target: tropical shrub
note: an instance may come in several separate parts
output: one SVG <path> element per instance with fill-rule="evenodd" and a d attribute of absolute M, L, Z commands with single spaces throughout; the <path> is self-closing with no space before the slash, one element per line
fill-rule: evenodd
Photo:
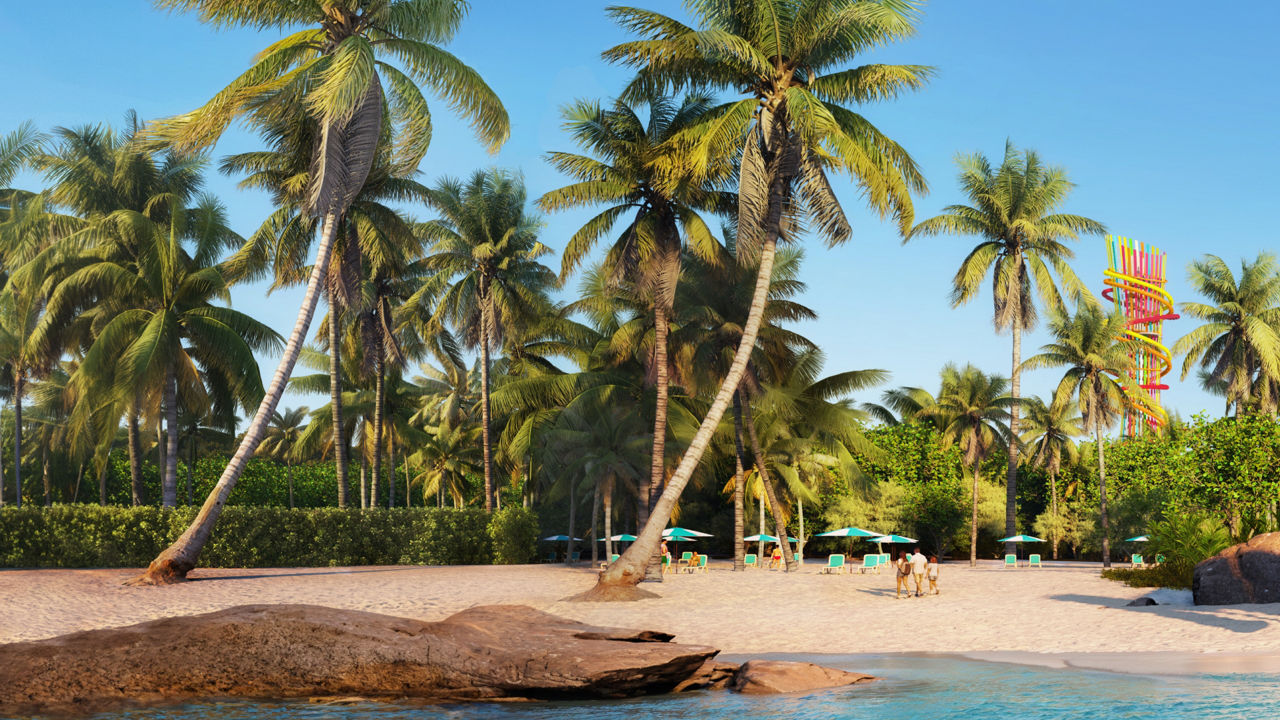
<path fill-rule="evenodd" d="M 531 509 L 515 506 L 509 506 L 501 509 L 493 514 L 488 526 L 488 531 L 492 541 L 494 564 L 522 564 L 530 562 L 535 556 L 539 527 L 537 514 Z"/>

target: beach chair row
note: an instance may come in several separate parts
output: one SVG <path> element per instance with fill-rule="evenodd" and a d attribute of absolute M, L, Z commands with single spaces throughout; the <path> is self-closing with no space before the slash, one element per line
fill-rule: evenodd
<path fill-rule="evenodd" d="M 890 554 L 886 553 L 863 555 L 862 565 L 850 565 L 846 563 L 846 554 L 835 554 L 829 555 L 827 565 L 821 568 L 821 572 L 825 574 L 852 573 L 856 569 L 860 574 L 871 573 L 879 574 L 882 568 L 890 565 Z"/>
<path fill-rule="evenodd" d="M 1157 566 L 1165 562 L 1165 557 L 1161 554 L 1156 555 L 1154 562 L 1146 562 L 1143 555 L 1139 554 L 1133 554 L 1131 557 L 1131 567 L 1136 568 L 1140 568 Z"/>
<path fill-rule="evenodd" d="M 1020 563 L 1016 555 L 1012 554 L 1006 554 L 1004 560 L 1003 567 L 1007 568 L 1030 567 L 1043 568 L 1041 554 L 1033 554 L 1029 555 L 1025 563 Z"/>

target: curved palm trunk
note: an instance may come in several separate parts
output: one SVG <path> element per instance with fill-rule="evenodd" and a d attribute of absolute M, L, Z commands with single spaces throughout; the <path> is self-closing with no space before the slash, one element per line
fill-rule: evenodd
<path fill-rule="evenodd" d="M 785 526 L 781 518 L 781 507 L 774 483 L 766 468 L 765 459 L 759 442 L 757 430 L 755 426 L 749 400 L 745 395 L 745 390 L 739 387 L 739 393 L 742 397 L 741 405 L 744 425 L 751 445 L 757 472 L 765 489 L 772 514 L 779 546 L 783 548 L 783 557 L 785 570 L 790 573 L 795 567 L 794 556 Z"/>
<path fill-rule="evenodd" d="M 373 423 L 373 444 L 371 468 L 370 507 L 380 507 L 381 499 L 381 476 L 383 436 L 385 381 L 385 376 L 383 359 L 380 350 L 375 357 L 375 401 Z"/>
<path fill-rule="evenodd" d="M 776 251 L 777 227 L 771 227 L 762 245 L 757 280 L 743 334 L 729 370 L 697 432 L 635 541 L 616 563 L 612 564 L 599 578 L 595 588 L 579 596 L 582 600 L 632 599 L 642 594 L 634 587 L 644 576 L 646 566 L 660 544 L 662 530 L 667 524 L 676 503 L 707 447 L 745 372 L 750 353 L 755 344 L 767 298 Z"/>
<path fill-rule="evenodd" d="M 973 469 L 972 503 L 971 522 L 970 567 L 976 567 L 977 561 L 977 556 L 978 516 L 980 469 L 980 463 L 975 463 Z"/>
<path fill-rule="evenodd" d="M 175 368 L 171 365 L 166 371 L 164 393 L 166 440 L 164 475 L 162 486 L 162 507 L 174 508 L 177 503 L 177 470 L 179 430 L 177 424 L 177 385 Z"/>
<path fill-rule="evenodd" d="M 491 447 L 490 386 L 490 354 L 489 350 L 490 330 L 490 320 L 487 302 L 487 285 L 482 288 L 483 306 L 481 324 L 481 389 L 482 441 L 485 508 L 486 512 L 493 512 L 493 491 Z"/>
<path fill-rule="evenodd" d="M 349 501 L 349 477 L 348 473 L 349 461 L 348 446 L 344 436 L 340 346 L 340 323 L 335 290 L 331 285 L 327 293 L 329 308 L 328 326 L 330 355 L 329 366 L 334 455 L 337 475 L 338 493 L 338 507 L 345 508 Z"/>
<path fill-rule="evenodd" d="M 1107 512 L 1107 501 L 1105 479 L 1104 445 L 1102 433 L 1101 414 L 1095 412 L 1095 438 L 1097 443 L 1099 471 L 1100 517 L 1102 536 L 1102 544 L 1103 568 L 1111 568 L 1109 536 L 1109 520 Z"/>
<path fill-rule="evenodd" d="M 14 379 L 14 407 L 15 415 L 14 452 L 14 473 L 16 493 L 15 506 L 20 508 L 22 503 L 21 455 L 22 451 L 22 408 L 23 382 L 21 372 L 15 372 Z"/>
<path fill-rule="evenodd" d="M 745 569 L 745 547 L 742 539 L 745 535 L 744 514 L 744 474 L 741 407 L 739 397 L 735 394 L 733 402 L 734 418 L 735 462 L 734 491 L 734 571 L 741 571 Z"/>
<path fill-rule="evenodd" d="M 142 575 L 132 580 L 131 584 L 167 584 L 182 581 L 195 565 L 200 552 L 208 541 L 230 493 L 257 447 L 277 406 L 304 343 L 318 302 L 329 261 L 337 225 L 337 213 L 331 210 L 325 217 L 320 243 L 299 314 L 279 364 L 254 418 L 248 427 L 235 454 L 227 466 L 190 527 L 171 545 L 156 558 Z"/>
<path fill-rule="evenodd" d="M 141 468 L 141 446 L 139 420 L 137 402 L 131 409 L 128 424 L 128 448 L 131 480 L 132 502 L 134 506 L 143 505 L 145 502 Z"/>
<path fill-rule="evenodd" d="M 659 304 L 654 310 L 655 324 L 655 337 L 653 361 L 655 370 L 656 401 L 651 460 L 651 470 L 649 486 L 642 499 L 640 510 L 643 515 L 638 521 L 641 526 L 647 521 L 650 507 L 660 493 L 665 473 L 665 440 L 669 397 L 668 346 L 669 325 L 666 309 Z"/>
<path fill-rule="evenodd" d="M 1011 438 L 1008 447 L 1008 461 L 1006 483 L 1006 508 L 1005 529 L 1006 537 L 1015 535 L 1017 531 L 1017 488 L 1019 452 L 1018 437 L 1020 386 L 1021 342 L 1021 331 L 1019 319 L 1021 315 L 1019 294 L 1015 292 L 1011 301 L 1015 306 L 1012 327 L 1012 366 L 1010 380 L 1010 391 L 1013 402 L 1010 408 L 1009 430 Z M 1016 543 L 1005 543 L 1005 554 L 1016 553 Z"/>

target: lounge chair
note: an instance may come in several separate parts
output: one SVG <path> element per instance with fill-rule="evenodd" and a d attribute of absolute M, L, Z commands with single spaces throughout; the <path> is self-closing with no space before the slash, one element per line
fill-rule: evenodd
<path fill-rule="evenodd" d="M 1004 560 L 1003 567 L 1007 568 L 1009 567 L 1018 568 L 1017 559 L 1016 554 L 1006 554 Z"/>
<path fill-rule="evenodd" d="M 1155 565 L 1159 565 L 1164 563 L 1166 559 L 1164 555 L 1158 553 L 1155 558 Z"/>
<path fill-rule="evenodd" d="M 680 561 L 681 565 L 685 565 L 693 556 L 693 551 L 683 551 L 680 557 Z"/>
<path fill-rule="evenodd" d="M 759 568 L 758 556 L 754 553 L 747 553 L 744 558 L 744 566 L 746 567 Z"/>
<path fill-rule="evenodd" d="M 620 558 L 620 554 L 612 554 L 610 558 L 610 564 L 614 563 L 615 562 Z"/>
<path fill-rule="evenodd" d="M 692 566 L 687 566 L 682 569 L 686 572 L 691 573 L 702 571 L 706 572 L 707 559 L 707 555 L 699 555 L 697 564 Z"/>
<path fill-rule="evenodd" d="M 1131 557 L 1131 566 L 1134 568 L 1141 568 L 1145 567 L 1144 559 L 1142 555 L 1138 554 L 1132 554 Z"/>
<path fill-rule="evenodd" d="M 860 573 L 865 573 L 868 571 L 872 571 L 878 574 L 880 573 L 881 559 L 881 555 L 877 554 L 869 554 L 864 555 L 863 562 L 859 569 Z"/>
<path fill-rule="evenodd" d="M 556 557 L 557 557 L 556 553 L 553 551 L 548 553 L 545 559 L 545 562 L 552 563 L 556 562 Z"/>
<path fill-rule="evenodd" d="M 879 563 L 882 567 L 891 564 L 891 555 L 888 553 L 881 553 L 879 556 Z"/>
<path fill-rule="evenodd" d="M 794 563 L 799 564 L 803 564 L 803 562 L 799 552 L 793 553 L 793 559 Z"/>
<path fill-rule="evenodd" d="M 1041 558 L 1041 554 L 1031 554 L 1029 556 L 1027 566 L 1030 567 L 1035 567 L 1042 568 Z"/>
<path fill-rule="evenodd" d="M 575 563 L 579 562 L 581 558 L 581 554 L 580 551 L 574 551 L 571 556 L 570 562 Z"/>
<path fill-rule="evenodd" d="M 828 559 L 828 565 L 820 569 L 823 574 L 831 573 L 839 573 L 844 571 L 845 567 L 845 554 L 831 554 Z"/>

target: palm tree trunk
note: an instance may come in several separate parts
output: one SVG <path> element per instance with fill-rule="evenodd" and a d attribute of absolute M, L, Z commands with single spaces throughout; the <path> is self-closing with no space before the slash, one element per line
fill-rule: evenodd
<path fill-rule="evenodd" d="M 371 487 L 370 494 L 372 507 L 380 507 L 381 499 L 381 474 L 383 435 L 383 409 L 385 390 L 385 371 L 381 348 L 375 355 L 375 387 L 373 427 L 373 443 L 371 467 Z"/>
<path fill-rule="evenodd" d="M 0 406 L 0 507 L 5 506 L 5 490 L 6 486 L 5 477 L 3 453 L 3 413 L 2 406 Z"/>
<path fill-rule="evenodd" d="M 1055 525 L 1052 537 L 1052 557 L 1055 561 L 1059 559 L 1059 542 L 1057 525 L 1059 521 L 1058 510 L 1058 501 L 1056 489 L 1056 470 L 1050 470 L 1051 496 L 1051 512 L 1055 520 Z"/>
<path fill-rule="evenodd" d="M 393 433 L 388 433 L 387 441 L 387 445 L 389 460 L 389 469 L 387 473 L 388 483 L 388 508 L 395 508 L 396 490 L 396 464 L 395 447 Z"/>
<path fill-rule="evenodd" d="M 745 569 L 745 546 L 742 539 L 745 531 L 744 520 L 744 474 L 741 407 L 739 397 L 735 394 L 733 402 L 735 453 L 734 501 L 734 571 L 741 571 Z"/>
<path fill-rule="evenodd" d="M 765 533 L 765 518 L 766 514 L 765 501 L 765 494 L 762 492 L 758 492 L 758 518 L 757 536 L 763 536 Z M 765 554 L 765 544 L 762 537 L 758 540 L 757 562 L 761 562 Z"/>
<path fill-rule="evenodd" d="M 336 291 L 331 285 L 328 289 L 329 316 L 328 323 L 330 356 L 329 361 L 330 387 L 333 430 L 333 442 L 338 488 L 338 506 L 345 509 L 349 501 L 348 448 L 344 435 L 340 349 L 340 323 L 339 312 L 336 302 Z"/>
<path fill-rule="evenodd" d="M 177 385 L 175 368 L 171 365 L 166 369 L 164 393 L 166 439 L 166 447 L 164 455 L 164 475 L 162 485 L 162 507 L 173 508 L 177 503 L 177 471 L 179 430 L 177 426 Z"/>
<path fill-rule="evenodd" d="M 489 366 L 490 362 L 489 344 L 490 336 L 490 325 L 488 309 L 486 304 L 482 312 L 480 346 L 481 344 L 481 406 L 483 467 L 485 500 L 484 505 L 486 512 L 493 512 L 493 490 L 491 452 L 490 384 Z M 487 292 L 485 296 L 482 302 L 487 302 Z"/>
<path fill-rule="evenodd" d="M 980 471 L 979 468 L 980 463 L 975 463 L 973 469 L 972 504 L 971 518 L 970 549 L 970 567 L 976 567 L 977 556 L 978 516 L 979 492 Z"/>
<path fill-rule="evenodd" d="M 186 505 L 190 507 L 193 503 L 193 471 L 196 460 L 196 452 L 198 424 L 193 424 L 193 431 L 189 443 L 189 448 L 186 478 Z"/>
<path fill-rule="evenodd" d="M 98 480 L 99 492 L 99 505 L 105 507 L 107 504 L 107 478 L 109 467 L 109 459 L 104 459 L 99 470 Z"/>
<path fill-rule="evenodd" d="M 132 502 L 133 506 L 139 506 L 145 503 L 141 463 L 141 445 L 138 409 L 138 405 L 135 401 L 128 422 L 128 444 L 131 482 Z"/>
<path fill-rule="evenodd" d="M 43 505 L 47 507 L 52 506 L 52 495 L 51 480 L 49 472 L 48 440 L 41 445 L 42 475 Z"/>
<path fill-rule="evenodd" d="M 185 580 L 187 574 L 195 565 L 200 552 L 207 542 L 229 496 L 250 458 L 254 453 L 278 404 L 306 338 L 318 302 L 330 257 L 337 225 L 337 210 L 330 210 L 325 216 L 320 243 L 299 314 L 272 380 L 232 459 L 227 466 L 190 527 L 152 562 L 144 574 L 133 580 L 133 584 L 166 584 Z"/>
<path fill-rule="evenodd" d="M 604 482 L 603 503 L 603 522 L 605 542 L 605 554 L 608 559 L 612 560 L 613 550 L 612 530 L 613 490 L 614 481 L 610 478 Z"/>
<path fill-rule="evenodd" d="M 16 499 L 15 506 L 20 508 L 22 504 L 21 458 L 22 454 L 22 397 L 24 389 L 22 376 L 21 372 L 15 371 L 14 378 L 14 407 L 15 421 L 14 444 L 14 473 L 16 493 Z"/>
<path fill-rule="evenodd" d="M 592 506 L 592 518 L 590 530 L 590 536 L 588 539 L 591 543 L 591 566 L 593 569 L 599 567 L 599 544 L 596 540 L 598 527 L 597 522 L 600 513 L 601 501 L 601 491 L 598 482 L 595 487 Z"/>
<path fill-rule="evenodd" d="M 362 452 L 361 454 L 360 481 L 360 489 L 361 509 L 369 509 L 369 499 L 367 479 L 367 460 Z"/>
<path fill-rule="evenodd" d="M 572 554 L 574 548 L 576 500 L 574 496 L 574 491 L 576 482 L 571 478 L 569 482 L 569 522 L 568 537 L 565 560 L 567 563 Z"/>
<path fill-rule="evenodd" d="M 1008 445 L 1008 460 L 1006 482 L 1006 508 L 1005 529 L 1006 537 L 1015 535 L 1017 531 L 1017 489 L 1019 449 L 1018 442 L 1021 348 L 1021 298 L 1019 292 L 1012 292 L 1010 301 L 1014 304 L 1012 331 L 1012 366 L 1010 380 L 1010 394 L 1013 401 L 1009 411 L 1009 421 L 1010 441 Z M 1016 553 L 1016 543 L 1005 543 L 1005 554 Z"/>
<path fill-rule="evenodd" d="M 651 471 L 648 489 L 642 496 L 640 526 L 647 521 L 650 507 L 660 493 L 665 473 L 665 439 L 669 397 L 668 350 L 667 346 L 669 326 L 666 310 L 659 301 L 655 307 L 654 313 L 655 323 L 655 335 L 653 361 L 655 373 L 656 396 L 654 425 L 651 458 Z"/>
<path fill-rule="evenodd" d="M 70 503 L 74 504 L 78 502 L 78 493 L 82 483 L 84 467 L 83 460 L 78 465 L 75 485 Z"/>
<path fill-rule="evenodd" d="M 742 397 L 743 422 L 751 445 L 757 471 L 765 489 L 774 521 L 775 533 L 778 538 L 778 545 L 783 548 L 783 559 L 786 572 L 794 570 L 795 562 L 785 525 L 782 520 L 781 507 L 776 489 L 767 470 L 764 456 L 759 441 L 749 400 L 746 396 L 745 389 L 740 387 L 739 392 Z"/>
<path fill-rule="evenodd" d="M 1100 518 L 1102 534 L 1102 544 L 1103 568 L 1111 568 L 1109 536 L 1109 520 L 1107 512 L 1107 504 L 1105 477 L 1104 443 L 1102 434 L 1101 413 L 1095 412 L 1095 437 L 1097 444 L 1099 472 Z"/>
<path fill-rule="evenodd" d="M 292 463 L 286 462 L 288 487 L 289 506 L 290 510 L 295 509 L 294 482 L 294 477 Z"/>

